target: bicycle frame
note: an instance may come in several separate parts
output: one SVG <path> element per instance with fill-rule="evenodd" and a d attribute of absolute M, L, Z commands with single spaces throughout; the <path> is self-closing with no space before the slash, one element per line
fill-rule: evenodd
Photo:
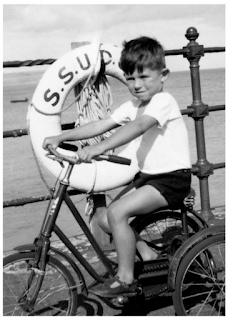
<path fill-rule="evenodd" d="M 86 237 L 92 246 L 97 255 L 103 264 L 105 268 L 110 275 L 114 275 L 115 272 L 110 261 L 106 256 L 94 237 L 72 201 L 67 191 L 69 184 L 69 178 L 73 168 L 74 164 L 69 164 L 63 179 L 59 181 L 59 186 L 57 191 L 45 224 L 41 233 L 40 237 L 37 242 L 38 246 L 38 250 L 42 246 L 41 260 L 47 253 L 50 247 L 50 238 L 53 231 L 62 242 L 70 251 L 73 255 L 83 266 L 86 270 L 92 277 L 100 282 L 104 282 L 104 280 L 87 261 L 81 254 L 64 233 L 56 224 L 56 221 L 63 202 L 64 201 L 71 212 L 75 220 L 77 221 Z M 41 241 L 41 244 L 38 243 Z"/>

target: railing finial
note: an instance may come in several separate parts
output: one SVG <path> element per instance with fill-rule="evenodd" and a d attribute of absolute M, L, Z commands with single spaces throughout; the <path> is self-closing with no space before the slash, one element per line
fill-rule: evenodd
<path fill-rule="evenodd" d="M 185 37 L 191 42 L 187 45 L 195 45 L 197 44 L 195 40 L 199 37 L 199 34 L 196 28 L 194 27 L 189 27 L 186 32 Z"/>

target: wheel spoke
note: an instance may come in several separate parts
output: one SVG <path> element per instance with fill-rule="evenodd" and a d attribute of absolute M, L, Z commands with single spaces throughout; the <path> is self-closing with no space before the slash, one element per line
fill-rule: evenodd
<path fill-rule="evenodd" d="M 32 262 L 35 256 L 35 253 L 23 253 L 21 254 L 17 254 L 7 258 L 3 272 L 4 283 L 3 288 L 3 296 L 4 300 L 3 305 L 5 315 L 21 316 L 26 315 L 40 316 L 41 315 L 52 316 L 56 315 L 60 316 L 73 315 L 76 313 L 77 296 L 77 286 L 81 285 L 81 283 L 76 285 L 75 284 L 73 279 L 66 267 L 59 261 L 50 256 L 46 266 L 46 272 L 43 274 L 44 278 L 36 300 L 34 306 L 30 304 L 29 297 L 30 299 L 37 288 L 37 284 L 41 275 L 40 271 L 37 267 L 35 274 L 32 279 L 29 280 L 29 275 L 33 271 L 31 267 L 33 264 Z M 31 286 L 27 289 L 28 280 Z M 29 256 L 31 257 L 28 259 L 23 258 Z"/>
<path fill-rule="evenodd" d="M 225 316 L 225 251 L 224 234 L 217 234 L 219 235 L 209 237 L 195 244 L 183 259 L 178 269 L 176 284 L 176 288 L 173 297 L 174 305 L 178 316 L 179 315 L 204 316 L 218 315 Z"/>

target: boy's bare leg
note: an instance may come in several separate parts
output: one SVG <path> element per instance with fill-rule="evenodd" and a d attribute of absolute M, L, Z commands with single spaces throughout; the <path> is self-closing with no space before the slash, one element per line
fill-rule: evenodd
<path fill-rule="evenodd" d="M 143 261 L 155 260 L 157 258 L 158 254 L 147 245 L 147 244 L 140 236 L 135 230 L 134 231 L 133 229 L 136 240 L 136 248 L 138 251 Z M 111 235 L 112 233 L 108 222 L 107 215 L 107 210 L 105 210 L 102 214 L 102 219 L 100 219 L 99 223 L 104 232 Z"/>
<path fill-rule="evenodd" d="M 105 209 L 101 214 L 99 218 L 99 224 L 102 229 L 108 234 L 111 235 L 112 233 L 111 229 L 110 228 L 107 215 L 107 210 L 109 209 Z M 135 191 L 136 190 L 133 184 L 134 183 L 131 183 L 118 194 L 114 199 L 110 205 L 114 202 L 127 195 Z"/>
<path fill-rule="evenodd" d="M 142 260 L 145 261 L 153 260 L 157 258 L 157 253 L 151 249 L 135 230 L 134 229 L 134 233 L 136 238 L 136 247 L 141 256 Z M 108 234 L 112 234 L 109 224 L 107 214 L 107 210 L 104 210 L 102 214 L 100 215 L 99 222 L 100 227 Z M 133 192 L 137 191 L 136 190 L 133 184 L 131 184 L 121 191 L 113 201 L 114 202 L 120 199 L 121 198 L 126 196 Z M 149 213 L 150 211 L 151 213 L 152 209 L 150 206 Z"/>
<path fill-rule="evenodd" d="M 116 249 L 118 258 L 118 275 L 121 281 L 128 283 L 132 282 L 134 278 L 134 266 L 135 256 L 136 240 L 135 235 L 132 229 L 128 223 L 128 219 L 132 216 L 141 214 L 145 214 L 155 210 L 161 207 L 166 207 L 168 204 L 164 197 L 160 193 L 160 192 L 153 187 L 149 185 L 145 185 L 138 189 L 113 202 L 108 209 L 107 216 L 107 220 L 111 230 L 115 244 Z M 119 285 L 117 282 L 112 285 Z"/>
<path fill-rule="evenodd" d="M 158 254 L 154 250 L 149 247 L 145 241 L 140 237 L 138 233 L 134 231 L 136 239 L 136 248 L 138 251 L 143 261 L 155 260 L 158 256 Z"/>

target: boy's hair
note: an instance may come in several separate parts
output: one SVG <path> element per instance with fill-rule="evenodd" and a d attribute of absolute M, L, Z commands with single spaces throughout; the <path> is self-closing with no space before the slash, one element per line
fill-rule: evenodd
<path fill-rule="evenodd" d="M 166 67 L 165 62 L 165 53 L 163 48 L 159 42 L 155 39 L 144 36 L 137 38 L 132 40 L 128 42 L 124 41 L 123 46 L 124 47 L 122 51 L 121 56 L 119 63 L 119 67 L 127 74 L 132 74 L 136 70 L 142 73 L 144 68 L 151 68 L 151 70 L 161 70 Z"/>

